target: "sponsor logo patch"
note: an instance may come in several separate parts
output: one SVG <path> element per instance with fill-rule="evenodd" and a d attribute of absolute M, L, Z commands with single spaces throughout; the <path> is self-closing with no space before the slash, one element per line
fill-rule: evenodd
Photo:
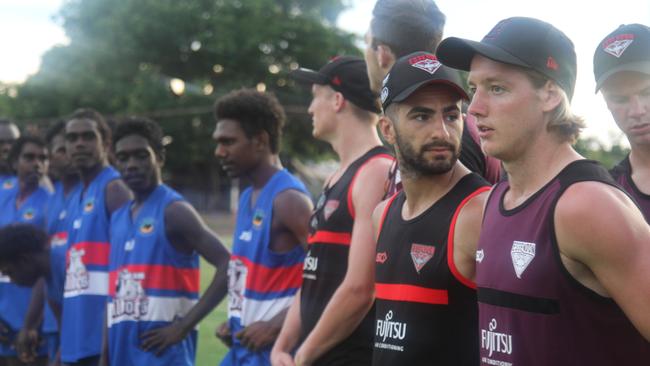
<path fill-rule="evenodd" d="M 521 276 L 526 269 L 535 257 L 535 251 L 536 245 L 535 243 L 531 243 L 519 241 L 513 241 L 511 252 L 511 256 L 513 264 L 516 274 L 517 278 L 521 279 Z"/>
<path fill-rule="evenodd" d="M 85 213 L 89 213 L 93 211 L 94 207 L 94 198 L 92 197 L 86 199 L 83 206 L 83 210 Z"/>
<path fill-rule="evenodd" d="M 140 233 L 145 235 L 150 234 L 154 231 L 154 219 L 152 218 L 144 218 L 140 226 L 139 231 Z"/>
<path fill-rule="evenodd" d="M 496 332 L 498 325 L 496 319 L 492 318 L 488 325 L 488 329 L 481 329 L 481 348 L 489 353 L 487 357 L 482 357 L 482 363 L 486 364 L 490 364 L 508 366 L 512 365 L 512 363 L 488 359 L 495 353 L 506 355 L 511 355 L 513 350 L 512 337 L 510 334 Z"/>
<path fill-rule="evenodd" d="M 13 180 L 12 179 L 8 179 L 4 181 L 2 186 L 4 190 L 5 189 L 8 190 L 8 189 L 12 189 L 15 185 Z"/>
<path fill-rule="evenodd" d="M 482 249 L 476 251 L 476 262 L 481 263 L 484 258 L 484 250 Z"/>
<path fill-rule="evenodd" d="M 263 210 L 257 208 L 253 216 L 252 222 L 255 227 L 258 228 L 262 225 L 263 219 L 265 215 Z"/>
<path fill-rule="evenodd" d="M 388 257 L 387 253 L 385 252 L 380 252 L 376 254 L 376 262 L 381 264 L 385 263 Z"/>
<path fill-rule="evenodd" d="M 603 51 L 615 57 L 620 58 L 628 47 L 633 43 L 634 39 L 634 34 L 622 34 L 608 39 L 603 42 Z"/>
<path fill-rule="evenodd" d="M 420 271 L 426 264 L 434 255 L 435 251 L 435 247 L 430 245 L 426 245 L 414 243 L 411 246 L 410 254 L 416 270 L 419 274 Z"/>
<path fill-rule="evenodd" d="M 429 73 L 433 74 L 440 68 L 442 64 L 438 61 L 436 57 L 432 55 L 423 55 L 419 56 L 413 57 L 409 59 L 409 64 L 414 67 Z"/>
<path fill-rule="evenodd" d="M 35 215 L 35 214 L 34 210 L 31 208 L 27 208 L 23 214 L 23 219 L 28 221 L 33 219 Z"/>

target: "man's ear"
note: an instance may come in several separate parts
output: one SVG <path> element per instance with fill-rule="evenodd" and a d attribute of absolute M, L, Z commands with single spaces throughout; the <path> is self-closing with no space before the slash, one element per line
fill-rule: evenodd
<path fill-rule="evenodd" d="M 251 141 L 254 147 L 257 151 L 263 151 L 267 149 L 270 151 L 271 150 L 270 143 L 270 138 L 267 132 L 265 131 L 261 131 L 255 135 L 251 138 Z"/>
<path fill-rule="evenodd" d="M 333 96 L 333 101 L 335 112 L 340 112 L 343 108 L 345 106 L 346 100 L 342 93 L 338 92 L 335 92 Z"/>
<path fill-rule="evenodd" d="M 386 115 L 384 114 L 380 116 L 378 124 L 378 128 L 386 142 L 392 145 L 396 144 L 395 143 L 395 137 L 394 122 Z"/>
<path fill-rule="evenodd" d="M 561 102 L 562 104 L 563 94 L 558 84 L 554 82 L 549 80 L 539 91 L 539 95 L 542 101 L 542 107 L 544 112 L 550 112 L 554 110 Z"/>
<path fill-rule="evenodd" d="M 394 55 L 393 51 L 386 45 L 381 44 L 377 46 L 377 50 L 376 52 L 378 64 L 381 68 L 383 70 L 387 73 L 395 62 L 396 60 L 395 53 Z"/>

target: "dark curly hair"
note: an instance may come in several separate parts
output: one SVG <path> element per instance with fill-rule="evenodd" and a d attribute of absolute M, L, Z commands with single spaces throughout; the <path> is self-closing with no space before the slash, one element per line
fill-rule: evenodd
<path fill-rule="evenodd" d="M 0 260 L 4 262 L 12 262 L 18 260 L 21 255 L 40 252 L 46 250 L 48 246 L 48 236 L 42 229 L 30 224 L 20 223 L 13 223 L 0 228 Z"/>
<path fill-rule="evenodd" d="M 113 150 L 120 139 L 132 135 L 137 135 L 147 139 L 149 144 L 156 155 L 160 158 L 164 156 L 163 133 L 158 123 L 150 119 L 144 117 L 132 116 L 134 117 L 129 117 L 117 123 L 115 128 L 113 140 Z"/>
<path fill-rule="evenodd" d="M 271 94 L 259 92 L 253 89 L 240 89 L 229 93 L 218 100 L 215 105 L 215 117 L 217 121 L 224 119 L 229 119 L 236 120 L 240 125 L 248 138 L 250 138 L 262 132 L 266 132 L 269 136 L 271 152 L 275 154 L 278 153 L 280 144 L 281 134 L 286 118 L 284 110 L 275 96 Z"/>
<path fill-rule="evenodd" d="M 423 51 L 434 53 L 442 38 L 446 17 L 437 6 L 433 0 L 378 0 L 375 5 L 370 27 L 372 37 L 373 37 L 371 46 L 375 49 L 378 44 L 387 45 L 395 55 L 398 58 L 417 51 Z"/>
<path fill-rule="evenodd" d="M 108 125 L 104 117 L 97 111 L 93 109 L 89 108 L 82 108 L 74 111 L 71 115 L 66 118 L 66 126 L 71 120 L 80 119 L 85 119 L 94 121 L 101 136 L 103 142 L 111 142 L 111 130 Z"/>
<path fill-rule="evenodd" d="M 18 159 L 22 151 L 24 146 L 28 143 L 32 143 L 40 147 L 47 149 L 47 146 L 45 142 L 41 137 L 33 135 L 25 135 L 18 138 L 12 145 L 8 155 L 8 162 L 11 164 L 15 163 Z"/>

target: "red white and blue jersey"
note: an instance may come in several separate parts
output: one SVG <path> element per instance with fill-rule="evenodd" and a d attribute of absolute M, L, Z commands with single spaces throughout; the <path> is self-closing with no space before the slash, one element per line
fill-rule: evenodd
<path fill-rule="evenodd" d="M 285 170 L 280 170 L 272 176 L 260 192 L 254 205 L 251 203 L 252 188 L 248 188 L 241 194 L 237 216 L 236 228 L 234 233 L 232 253 L 228 268 L 229 286 L 229 302 L 228 306 L 230 327 L 233 334 L 255 321 L 268 321 L 291 304 L 293 297 L 300 287 L 303 261 L 305 252 L 300 244 L 290 251 L 282 254 L 274 252 L 269 248 L 274 199 L 279 193 L 291 189 L 308 194 L 304 184 Z M 234 339 L 235 344 L 239 341 Z"/>
<path fill-rule="evenodd" d="M 54 184 L 54 194 L 51 196 L 47 214 L 47 232 L 50 238 L 50 276 L 46 278 L 47 290 L 48 299 L 60 305 L 63 300 L 63 289 L 65 280 L 67 241 L 71 223 L 70 219 L 71 205 L 74 201 L 68 198 L 78 195 L 83 185 L 79 183 L 69 191 L 66 196 L 63 185 L 60 181 Z"/>
<path fill-rule="evenodd" d="M 118 172 L 110 166 L 103 169 L 85 189 L 71 197 L 71 227 L 68 236 L 68 249 L 66 255 L 66 275 L 64 291 L 61 331 L 65 336 L 61 338 L 61 360 L 69 364 L 83 358 L 99 355 L 101 351 L 103 320 L 108 292 L 108 266 L 110 249 L 109 238 L 109 216 L 105 201 L 106 186 L 112 181 L 119 178 Z"/>
<path fill-rule="evenodd" d="M 44 229 L 46 224 L 46 210 L 51 193 L 42 187 L 37 188 L 31 195 L 24 200 L 18 209 L 17 200 L 19 193 L 17 181 L 13 180 L 13 185 L 5 184 L 0 190 L 0 227 L 14 223 L 23 223 L 30 224 Z M 26 311 L 29 305 L 32 291 L 30 287 L 19 286 L 10 282 L 8 277 L 0 274 L 0 320 L 10 328 L 10 332 L 14 335 L 22 328 Z M 44 327 L 51 331 L 52 326 L 56 332 L 56 323 L 49 307 L 45 315 Z M 16 356 L 15 350 L 4 343 L 0 343 L 0 356 Z M 45 349 L 41 349 L 38 355 L 46 355 Z M 5 183 L 11 181 L 5 179 Z"/>
<path fill-rule="evenodd" d="M 197 253 L 182 253 L 175 249 L 166 237 L 165 210 L 172 202 L 184 200 L 182 196 L 164 184 L 158 186 L 145 201 L 135 217 L 131 213 L 133 201 L 116 211 L 111 217 L 111 242 L 109 294 L 107 313 L 109 356 L 110 365 L 121 366 L 158 365 L 194 365 L 197 332 L 193 331 L 182 341 L 170 347 L 159 356 L 141 349 L 142 335 L 148 331 L 168 325 L 177 319 L 185 316 L 198 301 L 199 295 L 199 257 Z"/>

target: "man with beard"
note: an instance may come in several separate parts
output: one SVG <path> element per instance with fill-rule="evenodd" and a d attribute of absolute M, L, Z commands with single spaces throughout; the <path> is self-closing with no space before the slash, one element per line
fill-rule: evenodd
<path fill-rule="evenodd" d="M 650 222 L 650 27 L 640 24 L 622 25 L 605 37 L 600 43 L 594 54 L 594 72 L 597 84 L 596 91 L 600 90 L 617 125 L 626 135 L 631 147 L 630 154 L 613 169 L 612 174 L 620 185 L 633 197 L 639 205 L 647 222 Z"/>
<path fill-rule="evenodd" d="M 433 54 L 417 52 L 398 59 L 386 78 L 382 92 L 384 113 L 379 126 L 386 140 L 395 147 L 404 189 L 378 206 L 372 215 L 377 239 L 376 272 L 376 308 L 373 365 L 478 365 L 478 340 L 476 286 L 474 282 L 475 252 L 482 216 L 482 208 L 489 189 L 486 181 L 468 169 L 458 160 L 463 126 L 461 108 L 462 101 L 468 99 L 458 72 L 441 65 Z M 430 68 L 421 67 L 425 62 Z"/>
<path fill-rule="evenodd" d="M 74 167 L 79 171 L 83 187 L 71 197 L 70 216 L 71 226 L 68 233 L 66 278 L 63 293 L 63 308 L 61 324 L 61 341 L 60 352 L 62 362 L 67 365 L 92 366 L 99 362 L 102 340 L 102 328 L 108 294 L 109 226 L 111 215 L 131 198 L 131 193 L 120 178 L 118 172 L 108 164 L 108 150 L 110 146 L 110 131 L 103 117 L 96 111 L 89 109 L 81 109 L 74 112 L 66 121 L 65 130 L 66 151 Z"/>
<path fill-rule="evenodd" d="M 16 174 L 16 185 L 9 189 L 3 189 L 0 193 L 0 226 L 21 222 L 45 229 L 47 206 L 51 193 L 39 185 L 41 178 L 47 173 L 48 157 L 45 142 L 39 138 L 31 136 L 23 136 L 14 142 L 9 152 L 8 160 Z M 24 319 L 30 299 L 32 291 L 26 284 L 10 282 L 8 277 L 4 275 L 0 285 L 0 328 L 0 335 L 3 339 L 0 343 L 0 365 L 21 365 L 26 364 L 45 365 L 47 361 L 47 349 L 43 347 L 33 349 L 36 356 L 27 363 L 20 362 L 13 344 L 15 335 L 23 328 Z M 56 332 L 55 321 L 50 311 L 47 311 L 43 326 L 51 333 Z M 42 332 L 43 328 L 39 328 L 38 333 Z M 42 306 L 39 314 L 43 314 Z"/>
<path fill-rule="evenodd" d="M 571 111 L 570 100 L 574 91 L 577 68 L 573 44 L 567 36 L 549 23 L 534 18 L 514 17 L 500 21 L 480 42 L 452 37 L 444 40 L 437 50 L 438 59 L 448 66 L 469 71 L 469 87 L 473 95 L 468 111 L 477 117 L 483 151 L 502 160 L 508 179 L 495 185 L 486 204 L 476 258 L 476 276 L 479 317 L 481 365 L 505 364 L 535 366 L 602 365 L 650 365 L 650 264 L 650 228 L 633 202 L 620 188 L 602 166 L 579 155 L 572 146 L 585 122 Z"/>
<path fill-rule="evenodd" d="M 365 60 L 367 65 L 371 88 L 377 94 L 381 93 L 382 81 L 397 59 L 411 53 L 419 51 L 433 53 L 441 40 L 446 18 L 437 6 L 433 0 L 377 0 L 372 12 L 373 16 L 368 30 L 365 36 L 366 47 L 365 52 Z M 474 117 L 470 115 L 463 118 L 464 127 L 461 142 L 461 151 L 459 159 L 466 167 L 482 176 L 490 183 L 496 183 L 500 177 L 500 162 L 496 159 L 485 155 L 479 145 L 478 131 Z"/>
<path fill-rule="evenodd" d="M 309 196 L 303 184 L 282 167 L 279 157 L 281 131 L 285 120 L 284 110 L 274 96 L 248 89 L 242 89 L 230 93 L 217 101 L 215 108 L 216 126 L 213 137 L 217 144 L 215 154 L 230 178 L 245 178 L 251 185 L 240 195 L 232 252 L 228 268 L 229 288 L 228 321 L 218 328 L 217 336 L 231 348 L 220 365 L 269 365 L 271 348 L 282 326 L 287 310 L 300 286 L 300 277 L 308 231 L 308 221 L 312 206 Z"/>
<path fill-rule="evenodd" d="M 329 143 L 340 159 L 340 166 L 328 179 L 312 215 L 309 248 L 303 269 L 303 283 L 299 294 L 293 303 L 273 352 L 273 365 L 367 365 L 371 362 L 374 309 L 374 276 L 373 265 L 375 246 L 372 230 L 372 211 L 385 196 L 388 174 L 394 159 L 382 144 L 376 129 L 380 107 L 377 99 L 370 89 L 365 64 L 361 58 L 344 56 L 333 59 L 318 71 L 303 69 L 293 71 L 292 76 L 301 81 L 311 84 L 313 99 L 307 111 L 313 116 L 313 136 Z M 290 353 L 296 346 L 300 346 L 293 358 Z"/>
<path fill-rule="evenodd" d="M 104 351 L 105 364 L 117 366 L 166 365 L 187 366 L 194 365 L 197 337 L 196 326 L 221 300 L 227 293 L 227 270 L 229 253 L 217 237 L 205 224 L 197 212 L 182 196 L 162 182 L 161 171 L 165 156 L 162 129 L 152 120 L 134 117 L 118 123 L 114 133 L 114 146 L 115 166 L 136 198 L 114 212 L 111 219 L 111 241 L 109 295 L 107 314 L 108 335 Z M 199 297 L 199 256 L 218 269 L 203 295 Z"/>

